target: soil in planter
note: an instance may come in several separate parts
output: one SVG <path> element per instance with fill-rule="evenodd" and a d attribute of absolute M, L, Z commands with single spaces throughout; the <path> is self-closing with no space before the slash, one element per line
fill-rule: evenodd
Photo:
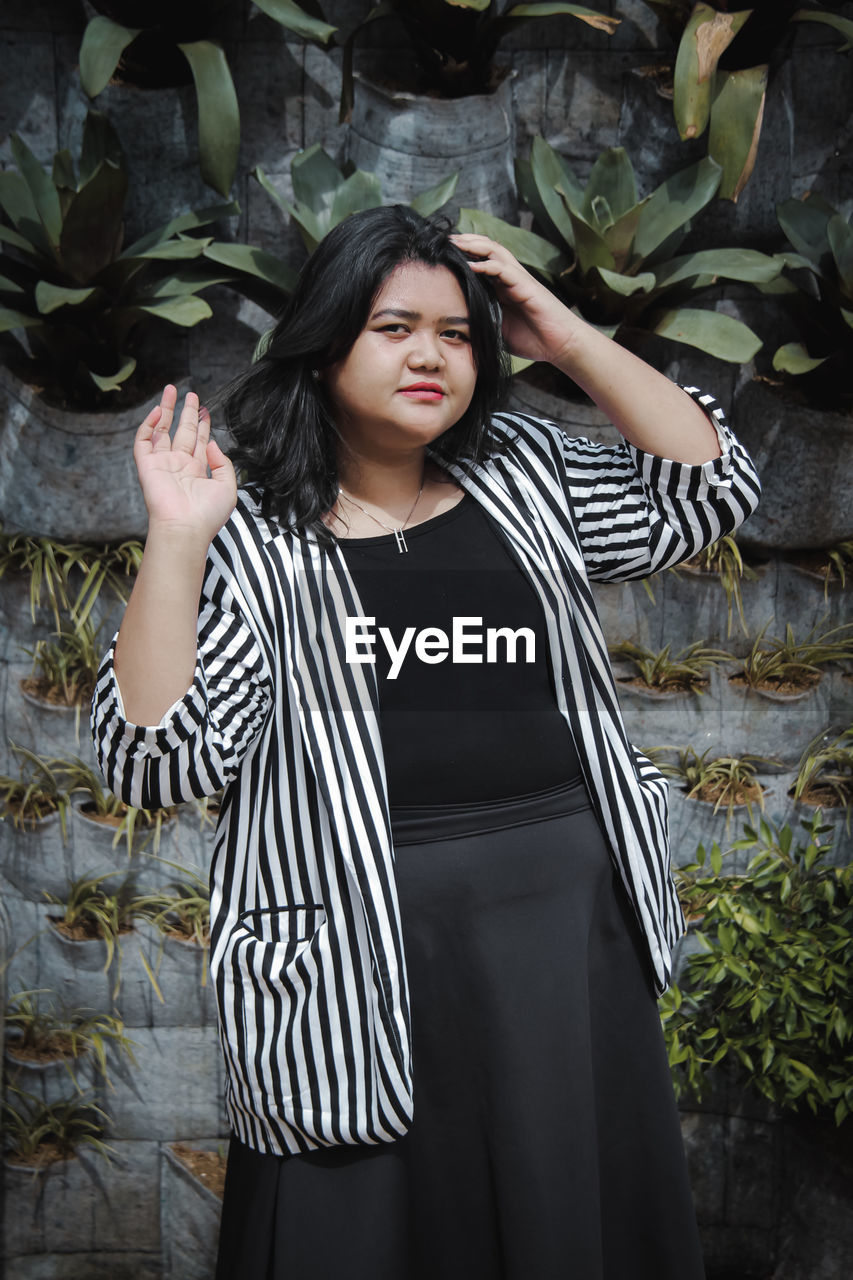
<path fill-rule="evenodd" d="M 690 693 L 700 694 L 706 691 L 710 682 L 706 680 L 692 680 L 686 679 L 669 681 L 664 685 L 650 685 L 640 677 L 620 677 L 617 682 L 620 685 L 625 685 L 651 694 Z"/>
<path fill-rule="evenodd" d="M 59 918 L 50 917 L 53 927 L 65 937 L 73 941 L 84 941 L 103 940 L 103 936 L 97 926 L 84 923 L 69 925 Z M 122 936 L 135 931 L 132 925 L 127 925 L 119 928 L 119 935 Z"/>
<path fill-rule="evenodd" d="M 195 1177 L 212 1191 L 219 1199 L 223 1199 L 227 1156 L 215 1152 L 197 1151 L 181 1143 L 173 1143 L 171 1148 L 180 1161 L 192 1172 Z"/>
<path fill-rule="evenodd" d="M 834 563 L 826 558 L 826 552 L 819 549 L 811 550 L 806 549 L 801 551 L 785 551 L 782 558 L 801 570 L 833 585 L 841 583 L 841 578 Z"/>
<path fill-rule="evenodd" d="M 49 797 L 44 797 L 40 801 L 43 811 L 35 816 L 29 815 L 21 816 L 21 807 L 13 803 L 9 803 L 6 808 L 6 812 L 9 816 L 12 827 L 20 831 L 31 832 L 37 831 L 41 822 L 59 812 L 59 805 Z"/>
<path fill-rule="evenodd" d="M 788 792 L 789 797 L 796 799 L 801 803 L 822 808 L 841 808 L 853 804 L 853 791 L 845 789 L 842 797 L 835 788 L 827 784 L 821 784 L 819 781 L 809 785 L 799 797 L 795 797 L 793 787 Z"/>
<path fill-rule="evenodd" d="M 751 784 L 738 784 L 730 790 L 729 798 L 725 801 L 725 805 L 743 806 L 755 804 L 760 807 L 764 792 L 763 787 L 757 783 Z M 726 789 L 724 785 L 709 783 L 702 785 L 699 789 L 690 793 L 690 798 L 713 804 L 718 803 Z"/>
<path fill-rule="evenodd" d="M 814 688 L 820 683 L 821 674 L 816 672 L 796 679 L 774 679 L 755 685 L 750 685 L 743 674 L 737 673 L 729 677 L 730 683 L 742 688 L 750 688 L 760 691 L 785 694 L 799 694 L 807 692 Z"/>
<path fill-rule="evenodd" d="M 67 1152 L 54 1142 L 47 1141 L 40 1144 L 34 1153 L 24 1156 L 12 1151 L 7 1151 L 5 1157 L 9 1163 L 20 1167 L 33 1169 L 42 1168 L 71 1158 Z"/>
<path fill-rule="evenodd" d="M 10 1059 L 16 1062 L 35 1064 L 44 1064 L 80 1056 L 73 1053 L 71 1035 L 66 1032 L 56 1032 L 38 1046 L 25 1046 L 12 1039 L 6 1044 L 6 1052 Z"/>
<path fill-rule="evenodd" d="M 30 696 L 50 706 L 71 709 L 88 705 L 92 697 L 94 686 L 90 685 L 81 687 L 73 701 L 68 701 L 62 688 L 52 685 L 46 680 L 34 677 L 30 677 L 20 681 L 20 688 Z"/>

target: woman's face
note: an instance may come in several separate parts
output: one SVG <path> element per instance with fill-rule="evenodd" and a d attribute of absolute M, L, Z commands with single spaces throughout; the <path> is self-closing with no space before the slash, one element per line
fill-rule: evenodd
<path fill-rule="evenodd" d="M 324 380 L 337 412 L 337 424 L 344 439 L 354 451 L 365 456 L 407 453 L 431 443 L 461 419 L 472 399 L 476 381 L 467 306 L 456 276 L 446 267 L 407 262 L 394 269 L 383 284 L 371 308 L 366 325 L 345 358 L 328 368 Z"/>

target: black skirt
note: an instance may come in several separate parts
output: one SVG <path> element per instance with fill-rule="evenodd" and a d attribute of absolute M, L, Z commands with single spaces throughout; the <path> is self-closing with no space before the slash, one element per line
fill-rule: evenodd
<path fill-rule="evenodd" d="M 232 1137 L 228 1158 L 216 1280 L 538 1280 L 700 1280 L 704 1274 L 677 1113 L 655 999 L 638 928 L 582 783 L 500 803 L 393 812 L 396 867 L 412 1007 L 415 1118 L 406 1137 L 380 1146 L 332 1147 L 290 1157 L 257 1153 Z"/>

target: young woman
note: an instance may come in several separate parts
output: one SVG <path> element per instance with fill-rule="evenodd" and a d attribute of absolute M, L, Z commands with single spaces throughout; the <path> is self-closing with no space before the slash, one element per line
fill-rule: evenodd
<path fill-rule="evenodd" d="M 211 971 L 217 992 L 231 1137 L 217 1280 L 428 1280 L 698 1280 L 703 1268 L 656 1004 L 683 923 L 669 874 L 665 782 L 627 739 L 588 580 L 639 577 L 676 563 L 737 526 L 757 503 L 756 473 L 710 397 L 679 388 L 573 315 L 501 246 L 479 235 L 450 235 L 401 206 L 349 217 L 315 251 L 262 357 L 227 395 L 231 462 L 210 436 L 210 416 L 189 393 L 173 436 L 174 387 L 140 425 L 134 452 L 150 518 L 144 559 L 117 641 L 105 660 L 94 699 L 94 738 L 108 782 L 129 803 L 153 807 L 225 789 L 211 872 Z M 553 362 L 597 402 L 626 439 L 618 449 L 568 437 L 556 424 L 496 411 L 505 379 L 505 346 L 519 356 Z M 238 493 L 233 462 L 246 473 Z"/>

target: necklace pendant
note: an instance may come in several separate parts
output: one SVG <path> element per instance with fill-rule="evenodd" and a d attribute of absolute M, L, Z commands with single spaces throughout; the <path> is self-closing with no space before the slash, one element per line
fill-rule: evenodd
<path fill-rule="evenodd" d="M 408 548 L 405 539 L 402 527 L 393 531 L 395 537 L 398 553 L 403 553 L 408 552 Z"/>

